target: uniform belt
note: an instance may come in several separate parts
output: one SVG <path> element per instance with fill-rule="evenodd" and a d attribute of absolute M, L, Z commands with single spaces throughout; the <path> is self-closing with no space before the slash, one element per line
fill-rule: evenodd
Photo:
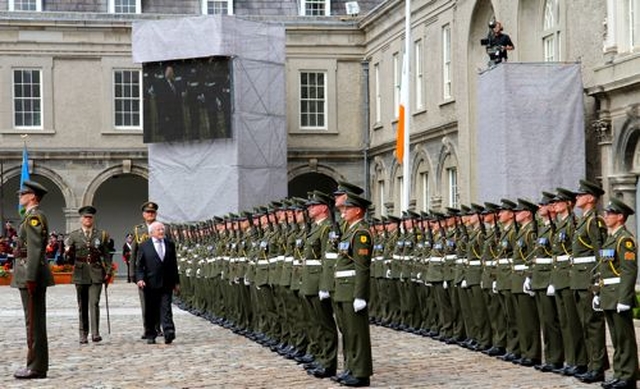
<path fill-rule="evenodd" d="M 553 259 L 551 258 L 535 258 L 534 261 L 535 264 L 551 264 L 553 263 Z"/>
<path fill-rule="evenodd" d="M 415 258 L 416 257 L 409 255 L 405 255 L 403 259 L 406 260 L 414 260 Z"/>
<path fill-rule="evenodd" d="M 233 257 L 231 258 L 230 258 L 229 262 L 231 263 L 235 263 L 237 260 L 237 258 Z"/>
<path fill-rule="evenodd" d="M 279 263 L 280 262 L 285 260 L 285 256 L 283 255 L 279 256 L 277 256 L 276 259 Z"/>
<path fill-rule="evenodd" d="M 259 265 L 268 265 L 269 263 L 269 261 L 265 259 L 261 260 L 258 260 L 257 263 Z"/>
<path fill-rule="evenodd" d="M 595 263 L 596 261 L 596 260 L 595 256 L 591 256 L 587 257 L 582 257 L 574 258 L 573 260 L 573 264 L 580 264 Z"/>
<path fill-rule="evenodd" d="M 481 261 L 479 260 L 472 260 L 471 262 L 470 260 L 468 264 L 471 266 L 479 266 L 481 265 Z"/>
<path fill-rule="evenodd" d="M 224 256 L 223 255 L 222 260 L 227 261 L 231 260 L 230 259 L 230 257 L 228 256 Z"/>
<path fill-rule="evenodd" d="M 246 262 L 247 258 L 245 257 L 239 257 L 235 259 L 237 260 L 235 261 L 240 262 Z"/>
<path fill-rule="evenodd" d="M 557 262 L 564 262 L 569 261 L 570 257 L 569 255 L 559 255 L 561 256 L 557 256 L 556 259 Z"/>
<path fill-rule="evenodd" d="M 293 256 L 286 256 L 284 259 L 285 262 L 288 263 L 292 262 L 293 260 Z"/>
<path fill-rule="evenodd" d="M 456 255 L 446 255 L 445 258 L 447 260 L 454 260 L 456 259 Z"/>
<path fill-rule="evenodd" d="M 336 271 L 335 274 L 335 278 L 342 278 L 353 277 L 356 275 L 356 271 L 354 270 L 345 270 L 343 271 Z"/>
<path fill-rule="evenodd" d="M 493 260 L 489 261 L 485 261 L 485 265 L 487 266 L 494 267 L 497 265 L 497 261 Z"/>
<path fill-rule="evenodd" d="M 301 266 L 303 264 L 301 260 L 294 259 L 293 264 L 295 266 Z"/>
<path fill-rule="evenodd" d="M 455 261 L 456 264 L 466 264 L 467 262 L 468 261 L 464 258 L 460 258 Z"/>
<path fill-rule="evenodd" d="M 312 260 L 306 260 L 305 264 L 309 266 L 321 266 L 322 264 L 323 263 L 319 260 L 314 259 Z"/>
<path fill-rule="evenodd" d="M 277 257 L 272 257 L 274 258 L 269 258 L 268 261 L 269 264 L 275 263 L 279 260 L 278 259 Z"/>
<path fill-rule="evenodd" d="M 393 259 L 397 260 L 401 260 L 404 258 L 400 255 L 395 255 L 394 253 L 393 258 Z"/>
<path fill-rule="evenodd" d="M 441 257 L 430 257 L 429 260 L 429 262 L 435 263 L 439 263 L 444 261 L 445 260 Z"/>
<path fill-rule="evenodd" d="M 86 263 L 93 263 L 100 262 L 97 260 L 90 260 L 90 258 L 88 257 L 76 257 L 75 261 L 77 262 Z"/>
<path fill-rule="evenodd" d="M 502 258 L 497 261 L 497 263 L 501 265 L 510 264 L 512 263 L 512 259 L 508 258 Z"/>
<path fill-rule="evenodd" d="M 515 265 L 514 268 L 515 271 L 519 271 L 528 270 L 529 268 L 529 266 L 522 264 L 518 264 L 520 265 Z"/>
<path fill-rule="evenodd" d="M 621 281 L 620 277 L 614 277 L 610 278 L 605 278 L 602 280 L 604 285 L 610 285 L 619 284 Z"/>
<path fill-rule="evenodd" d="M 325 254 L 325 258 L 328 259 L 337 259 L 338 257 L 338 253 L 328 252 L 326 253 Z"/>
<path fill-rule="evenodd" d="M 384 257 L 382 256 L 377 256 L 372 259 L 375 261 L 380 261 L 384 260 Z"/>

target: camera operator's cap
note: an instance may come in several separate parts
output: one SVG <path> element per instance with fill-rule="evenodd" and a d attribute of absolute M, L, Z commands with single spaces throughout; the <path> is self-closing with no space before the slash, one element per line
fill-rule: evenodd
<path fill-rule="evenodd" d="M 31 180 L 27 180 L 22 183 L 22 189 L 19 190 L 18 193 L 32 193 L 41 198 L 46 194 L 48 193 L 48 191 L 45 187 L 40 184 L 36 182 Z"/>
<path fill-rule="evenodd" d="M 606 212 L 611 212 L 619 214 L 622 214 L 626 216 L 632 215 L 636 212 L 633 209 L 622 201 L 616 198 L 611 198 L 605 209 Z"/>
<path fill-rule="evenodd" d="M 508 199 L 503 198 L 501 201 L 500 209 L 502 210 L 506 210 L 513 211 L 517 208 L 517 204 L 514 202 Z"/>
<path fill-rule="evenodd" d="M 542 196 L 539 202 L 538 200 L 538 205 L 543 206 L 548 205 L 554 202 L 555 200 L 556 195 L 552 193 L 544 191 L 543 190 L 542 195 Z"/>
<path fill-rule="evenodd" d="M 96 214 L 97 213 L 97 209 L 94 207 L 90 205 L 86 205 L 88 206 L 84 206 L 79 209 L 78 212 L 81 216 L 90 215 L 92 216 Z"/>
<path fill-rule="evenodd" d="M 360 208 L 366 211 L 371 204 L 371 202 L 370 201 L 351 192 L 347 192 L 347 198 L 343 204 L 343 206 L 348 207 L 355 207 Z"/>
<path fill-rule="evenodd" d="M 575 202 L 576 200 L 576 193 L 572 191 L 565 188 L 559 187 L 557 188 L 556 189 L 557 193 L 554 199 L 554 201 L 566 201 Z"/>
<path fill-rule="evenodd" d="M 528 200 L 520 198 L 517 199 L 518 202 L 516 207 L 513 211 L 529 211 L 533 213 L 537 212 L 539 206 Z"/>
<path fill-rule="evenodd" d="M 156 203 L 151 201 L 146 201 L 148 202 L 143 203 L 141 207 L 141 210 L 144 212 L 150 211 L 151 212 L 158 212 L 156 211 L 160 208 L 159 207 Z"/>
<path fill-rule="evenodd" d="M 324 205 L 331 206 L 333 203 L 333 199 L 328 195 L 320 191 L 316 190 L 312 192 L 311 192 L 308 199 L 306 200 L 305 205 L 306 206 L 317 205 Z"/>
<path fill-rule="evenodd" d="M 605 192 L 603 188 L 597 184 L 587 180 L 583 179 L 579 181 L 579 188 L 576 192 L 577 195 L 590 194 L 598 198 L 605 194 Z"/>
<path fill-rule="evenodd" d="M 471 209 L 472 213 L 477 213 L 481 214 L 485 212 L 485 207 L 476 203 L 471 203 Z"/>
<path fill-rule="evenodd" d="M 358 186 L 345 181 L 340 181 L 339 180 L 337 189 L 332 193 L 335 195 L 339 195 L 347 193 L 352 193 L 358 195 L 362 194 L 365 191 L 360 187 Z"/>

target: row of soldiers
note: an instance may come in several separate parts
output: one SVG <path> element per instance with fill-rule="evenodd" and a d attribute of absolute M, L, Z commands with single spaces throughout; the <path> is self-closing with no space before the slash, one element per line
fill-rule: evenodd
<path fill-rule="evenodd" d="M 632 209 L 614 197 L 605 208 L 605 217 L 597 216 L 596 207 L 605 190 L 593 183 L 582 179 L 577 192 L 558 187 L 555 193 L 544 192 L 538 203 L 522 199 L 449 208 L 446 213 L 405 211 L 401 217 L 372 218 L 368 234 L 347 237 L 348 226 L 334 220 L 333 204 L 344 211 L 340 203 L 317 191 L 307 199 L 292 199 L 195 226 L 176 226 L 175 239 L 180 242 L 183 300 L 199 313 L 304 364 L 310 374 L 320 377 L 332 376 L 336 369 L 337 333 L 332 311 L 342 328 L 334 290 L 343 283 L 356 283 L 361 292 L 353 301 L 354 313 L 360 303 L 372 322 L 455 344 L 524 366 L 532 366 L 541 371 L 573 376 L 586 383 L 601 382 L 604 388 L 635 388 L 638 365 L 632 311 L 636 304 L 634 289 L 637 272 L 636 243 L 624 225 Z M 604 382 L 609 360 L 605 345 L 605 321 L 609 326 L 615 351 L 613 377 Z M 367 282 L 353 280 L 335 268 L 336 258 L 345 255 L 354 266 L 353 276 L 368 276 Z M 362 366 L 345 365 L 357 370 L 355 386 L 364 386 L 372 372 L 369 363 Z M 337 194 L 359 190 L 343 182 Z M 361 208 L 369 203 L 354 195 Z M 368 327 L 361 325 L 357 333 L 368 332 Z M 317 212 L 320 204 L 325 212 Z"/>

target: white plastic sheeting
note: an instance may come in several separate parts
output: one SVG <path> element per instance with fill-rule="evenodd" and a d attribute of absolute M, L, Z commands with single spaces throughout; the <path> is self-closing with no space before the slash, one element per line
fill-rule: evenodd
<path fill-rule="evenodd" d="M 285 35 L 283 26 L 242 20 L 227 16 L 208 16 L 192 18 L 136 22 L 133 26 L 133 57 L 135 62 L 148 62 L 220 55 L 232 56 L 232 139 L 220 139 L 195 142 L 149 144 L 149 197 L 160 204 L 159 219 L 171 222 L 205 220 L 213 216 L 247 209 L 287 196 L 287 161 L 285 93 Z"/>
<path fill-rule="evenodd" d="M 478 200 L 496 202 L 505 197 L 512 199 L 523 197 L 536 201 L 541 198 L 541 191 L 554 191 L 557 186 L 576 189 L 579 181 L 585 174 L 585 135 L 583 91 L 579 64 L 553 63 L 504 63 L 479 75 L 478 84 L 477 170 Z"/>

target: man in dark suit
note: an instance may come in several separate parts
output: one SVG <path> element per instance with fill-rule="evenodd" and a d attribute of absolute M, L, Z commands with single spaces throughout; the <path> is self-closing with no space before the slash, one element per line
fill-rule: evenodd
<path fill-rule="evenodd" d="M 156 327 L 161 323 L 164 333 L 165 343 L 170 344 L 175 338 L 175 327 L 172 315 L 172 291 L 179 292 L 179 280 L 175 244 L 171 241 L 165 238 L 165 228 L 163 223 L 156 221 L 150 225 L 151 239 L 144 241 L 139 247 L 136 259 L 136 280 L 138 287 L 143 289 L 146 309 L 145 316 L 145 333 L 148 344 L 153 344 L 157 335 Z"/>

